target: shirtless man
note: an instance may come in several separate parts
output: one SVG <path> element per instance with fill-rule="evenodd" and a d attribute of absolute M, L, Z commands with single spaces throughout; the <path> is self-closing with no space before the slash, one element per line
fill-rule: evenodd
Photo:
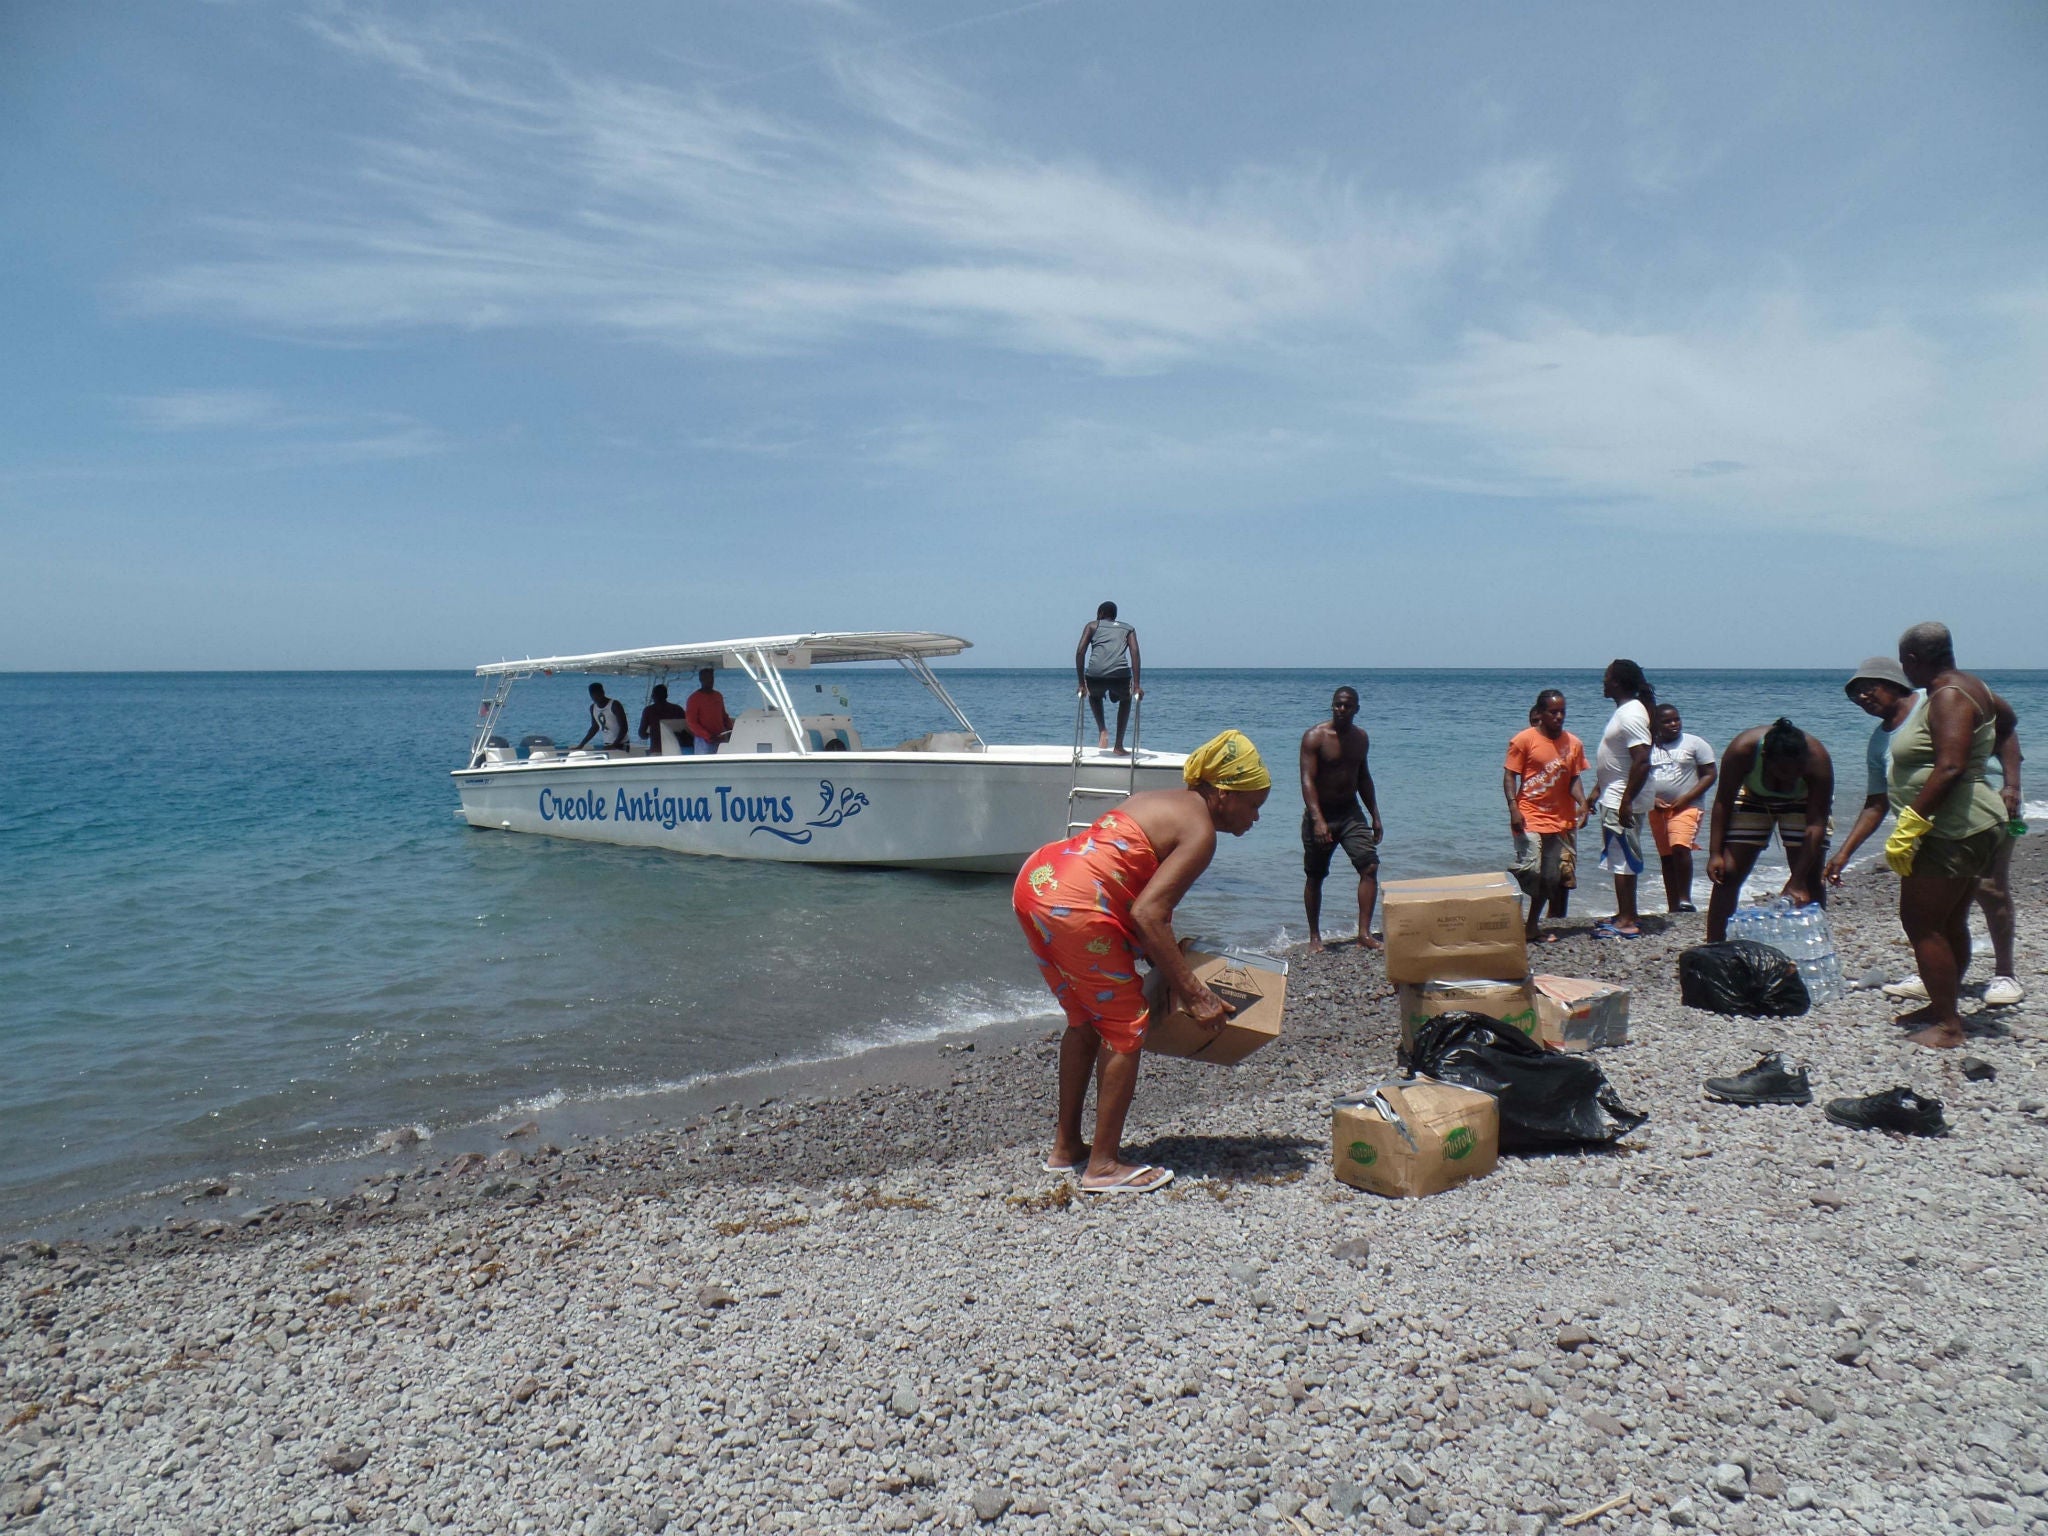
<path fill-rule="evenodd" d="M 1358 941 L 1361 947 L 1378 950 L 1383 945 L 1371 935 L 1371 917 L 1377 896 L 1379 856 L 1376 849 L 1385 834 L 1368 765 L 1369 737 L 1355 723 L 1360 705 L 1357 690 L 1345 685 L 1334 692 L 1330 719 L 1305 732 L 1300 747 L 1300 783 L 1305 806 L 1302 829 L 1306 881 L 1304 895 L 1311 953 L 1324 949 L 1320 928 L 1321 890 L 1337 846 L 1341 844 L 1358 874 Z"/>

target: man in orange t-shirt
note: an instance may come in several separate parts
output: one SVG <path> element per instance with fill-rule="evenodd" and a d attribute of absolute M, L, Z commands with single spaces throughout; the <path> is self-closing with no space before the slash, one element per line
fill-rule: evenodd
<path fill-rule="evenodd" d="M 1507 747 L 1503 780 L 1516 856 L 1514 872 L 1530 899 L 1524 931 L 1530 943 L 1538 940 L 1538 921 L 1544 907 L 1575 883 L 1576 831 L 1586 820 L 1586 803 L 1581 777 L 1589 768 L 1580 739 L 1563 729 L 1567 704 L 1561 691 L 1549 689 L 1539 694 L 1532 713 L 1533 725 L 1513 737 Z M 1555 935 L 1546 935 L 1544 942 L 1555 942 Z"/>
<path fill-rule="evenodd" d="M 715 687 L 715 671 L 708 667 L 699 671 L 700 687 L 687 698 L 685 709 L 685 720 L 694 742 L 694 752 L 698 754 L 716 754 L 729 735 L 735 723 L 727 711 L 723 696 Z"/>

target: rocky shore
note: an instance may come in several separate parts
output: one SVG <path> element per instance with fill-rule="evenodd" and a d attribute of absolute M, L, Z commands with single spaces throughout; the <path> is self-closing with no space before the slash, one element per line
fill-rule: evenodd
<path fill-rule="evenodd" d="M 1918 1533 L 2048 1525 L 2048 1265 L 2039 1236 L 2048 1181 L 2048 881 L 2035 837 L 2015 867 L 2028 1004 L 1978 1016 L 1968 1052 L 1933 1053 L 1905 1043 L 1884 998 L 1862 992 L 1783 1024 L 1720 1019 L 1678 1005 L 1674 961 L 1702 920 L 1682 916 L 1635 943 L 1592 940 L 1583 918 L 1538 968 L 1631 984 L 1633 1043 L 1598 1058 L 1647 1125 L 1612 1152 L 1505 1160 L 1491 1177 L 1430 1200 L 1392 1203 L 1332 1183 L 1329 1099 L 1393 1073 L 1394 1008 L 1377 959 L 1347 946 L 1296 960 L 1284 1039 L 1236 1069 L 1151 1061 L 1131 1120 L 1135 1154 L 1180 1171 L 1163 1195 L 1093 1200 L 1043 1171 L 1054 1035 L 1048 1027 L 925 1046 L 915 1080 L 749 1098 L 681 1127 L 553 1147 L 544 1129 L 502 1126 L 498 1151 L 412 1167 L 408 1147 L 341 1199 L 246 1209 L 223 1191 L 144 1234 L 1 1251 L 0 1516 L 10 1528 L 87 1532 L 484 1531 L 606 1536 L 665 1531 L 1662 1531 Z M 1701 1099 L 1703 1077 L 1740 1070 L 1771 1046 L 1809 1063 L 1818 1099 L 1906 1084 L 1946 1102 L 1951 1136 L 1912 1141 L 1835 1127 L 1815 1108 L 1738 1109 Z M 1882 873 L 1854 879 L 1834 910 L 1845 972 L 1910 969 Z M 1990 1062 L 1995 1078 L 1965 1078 L 1962 1055 Z"/>

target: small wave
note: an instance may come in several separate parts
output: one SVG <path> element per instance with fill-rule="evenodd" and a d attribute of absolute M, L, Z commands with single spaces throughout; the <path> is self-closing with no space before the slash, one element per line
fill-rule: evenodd
<path fill-rule="evenodd" d="M 2021 818 L 2031 823 L 2038 822 L 2048 822 L 2048 801 L 2022 801 Z"/>
<path fill-rule="evenodd" d="M 956 1033 L 970 1032 L 1059 1015 L 1059 1010 L 1042 990 L 1017 988 L 990 1002 L 978 1002 L 958 998 L 950 1007 L 942 1006 L 931 1016 L 912 1023 L 884 1022 L 871 1028 L 834 1038 L 817 1061 L 833 1060 L 891 1046 L 920 1043 Z"/>
<path fill-rule="evenodd" d="M 831 1039 L 814 1052 L 668 1079 L 598 1088 L 572 1094 L 560 1089 L 502 1105 L 491 1113 L 442 1129 L 450 1134 L 514 1117 L 527 1116 L 571 1104 L 592 1104 L 695 1091 L 717 1083 L 741 1081 L 767 1072 L 822 1066 L 850 1060 L 872 1051 L 921 1043 L 949 1036 L 1060 1016 L 1048 996 L 1033 989 L 1018 988 L 990 1001 L 961 1000 L 929 1010 L 918 1022 L 884 1022 Z M 372 1144 L 352 1155 L 368 1155 L 381 1149 Z M 423 1127 L 414 1127 L 425 1138 L 432 1134 Z"/>
<path fill-rule="evenodd" d="M 387 1128 L 350 1150 L 345 1150 L 335 1155 L 342 1159 L 364 1158 L 395 1152 L 409 1146 L 430 1142 L 434 1135 L 433 1129 L 422 1121 Z M 334 1157 L 321 1157 L 312 1161 L 321 1162 L 332 1161 Z"/>
<path fill-rule="evenodd" d="M 1049 997 L 1033 989 L 1016 989 L 991 1002 L 960 1002 L 938 1009 L 916 1022 L 884 1022 L 832 1038 L 818 1051 L 670 1080 L 602 1089 L 580 1097 L 586 1102 L 625 1099 L 696 1090 L 714 1083 L 739 1080 L 776 1070 L 820 1066 L 846 1061 L 875 1050 L 926 1042 L 953 1035 L 1060 1016 Z"/>
<path fill-rule="evenodd" d="M 473 1124 L 525 1115 L 529 1116 L 557 1108 L 567 1101 L 568 1096 L 564 1090 L 557 1088 L 534 1096 L 505 1103 Z"/>

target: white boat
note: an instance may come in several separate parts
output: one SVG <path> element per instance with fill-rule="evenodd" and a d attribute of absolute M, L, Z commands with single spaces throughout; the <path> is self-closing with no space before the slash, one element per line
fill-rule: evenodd
<path fill-rule="evenodd" d="M 1141 751 L 1119 756 L 1085 745 L 1079 714 L 1072 745 L 986 745 L 928 663 L 969 649 L 967 640 L 931 632 L 859 632 L 791 635 L 484 664 L 475 671 L 497 685 L 482 704 L 468 765 L 452 773 L 469 826 L 741 859 L 1014 872 L 1029 853 L 1074 825 L 1085 825 L 1133 790 L 1179 786 L 1184 753 Z M 703 666 L 743 673 L 758 689 L 762 703 L 738 713 L 729 739 L 715 754 L 685 755 L 666 724 L 661 753 L 559 750 L 544 737 L 511 744 L 497 731 L 513 684 L 536 675 L 690 679 Z M 920 681 L 954 725 L 883 749 L 867 745 L 839 696 L 818 690 L 820 710 L 804 714 L 785 675 L 828 663 L 896 662 Z"/>

